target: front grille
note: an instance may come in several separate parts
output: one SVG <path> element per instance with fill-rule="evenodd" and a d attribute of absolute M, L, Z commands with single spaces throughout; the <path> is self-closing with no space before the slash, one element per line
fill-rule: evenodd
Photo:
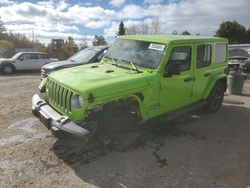
<path fill-rule="evenodd" d="M 66 88 L 54 81 L 50 80 L 49 79 L 47 87 L 48 85 L 47 97 L 48 101 L 54 106 L 63 111 L 70 114 L 71 112 L 71 101 L 73 94 L 73 92 Z"/>

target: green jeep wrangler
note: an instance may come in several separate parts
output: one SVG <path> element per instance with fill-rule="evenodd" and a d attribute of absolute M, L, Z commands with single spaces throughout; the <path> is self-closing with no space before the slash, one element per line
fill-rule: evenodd
<path fill-rule="evenodd" d="M 40 89 L 45 92 L 43 100 L 36 93 L 32 99 L 32 113 L 39 118 L 44 125 L 54 133 L 59 132 L 84 137 L 91 132 L 88 127 L 89 117 L 93 119 L 94 115 L 106 110 L 110 111 L 118 106 L 124 106 L 125 109 L 134 114 L 140 119 L 144 121 L 157 117 L 171 117 L 188 110 L 202 106 L 210 113 L 217 112 L 221 106 L 226 88 L 227 66 L 227 48 L 228 44 L 227 39 L 212 37 L 188 36 L 138 36 L 127 35 L 117 37 L 103 58 L 101 63 L 91 64 L 60 70 L 51 74 L 41 82 Z"/>

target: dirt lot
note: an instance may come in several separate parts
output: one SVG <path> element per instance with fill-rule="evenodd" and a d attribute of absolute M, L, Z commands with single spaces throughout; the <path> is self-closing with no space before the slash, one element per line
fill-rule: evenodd
<path fill-rule="evenodd" d="M 147 187 L 151 188 L 168 187 L 196 187 L 245 188 L 250 186 L 250 79 L 246 83 L 243 96 L 226 96 L 222 109 L 216 114 L 208 115 L 199 111 L 184 115 L 170 122 L 156 125 L 141 125 L 134 128 L 130 128 L 126 131 L 101 138 L 97 136 L 85 147 L 72 145 L 68 146 L 54 138 L 48 130 L 31 115 L 31 96 L 37 92 L 37 86 L 40 78 L 38 73 L 25 73 L 8 76 L 0 76 L 0 126 L 1 130 L 0 139 L 0 187 L 100 187 L 104 188 L 121 187 Z"/>

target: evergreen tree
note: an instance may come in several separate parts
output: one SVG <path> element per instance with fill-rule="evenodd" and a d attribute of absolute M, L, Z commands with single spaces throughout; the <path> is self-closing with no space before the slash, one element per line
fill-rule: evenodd
<path fill-rule="evenodd" d="M 126 33 L 126 27 L 125 27 L 123 22 L 120 22 L 118 30 L 116 34 L 117 36 L 121 35 L 125 35 Z"/>

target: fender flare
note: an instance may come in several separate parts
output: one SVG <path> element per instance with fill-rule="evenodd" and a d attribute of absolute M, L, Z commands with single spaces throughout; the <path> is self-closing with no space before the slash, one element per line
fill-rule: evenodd
<path fill-rule="evenodd" d="M 223 82 L 223 83 L 225 86 L 225 92 L 227 88 L 227 75 L 220 75 L 219 77 L 215 76 L 217 77 L 213 77 L 207 85 L 206 89 L 203 94 L 203 97 L 201 98 L 205 98 L 204 99 L 208 97 L 215 85 L 219 82 Z"/>
<path fill-rule="evenodd" d="M 132 95 L 127 98 L 127 99 L 131 99 L 137 102 L 138 106 L 138 110 L 139 112 L 138 117 L 144 120 L 149 119 L 148 116 L 146 108 L 143 102 L 144 98 L 143 94 L 139 93 L 136 93 Z"/>

